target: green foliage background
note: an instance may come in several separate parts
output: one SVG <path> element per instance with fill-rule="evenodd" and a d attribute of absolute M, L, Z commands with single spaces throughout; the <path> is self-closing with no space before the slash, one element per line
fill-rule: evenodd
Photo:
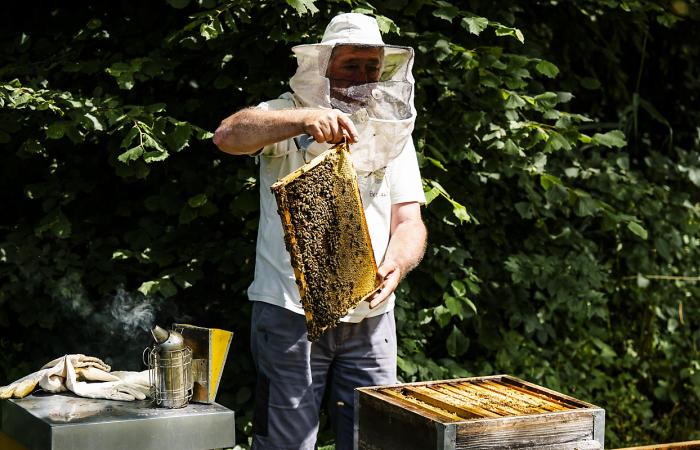
<path fill-rule="evenodd" d="M 178 321 L 233 330 L 236 334 L 218 401 L 236 410 L 240 445 L 248 446 L 254 373 L 248 350 L 249 305 L 244 292 L 252 277 L 257 214 L 256 166 L 251 158 L 234 158 L 217 151 L 209 138 L 220 120 L 235 110 L 280 95 L 296 66 L 289 47 L 318 40 L 331 16 L 352 10 L 376 15 L 388 42 L 416 47 L 418 124 L 414 133 L 429 203 L 424 212 L 431 240 L 424 263 L 401 284 L 397 308 L 400 376 L 406 381 L 508 372 L 606 408 L 606 446 L 700 439 L 700 382 L 698 272 L 700 213 L 700 34 L 698 1 L 601 0 L 516 2 L 389 0 L 383 2 L 291 0 L 262 1 L 170 0 L 166 2 L 93 2 L 81 5 L 5 5 L 5 24 L 0 30 L 0 142 L 4 151 L 0 171 L 0 385 L 20 377 L 60 354 L 78 352 L 104 357 L 119 369 L 138 369 L 141 349 L 149 343 L 145 325 Z"/>

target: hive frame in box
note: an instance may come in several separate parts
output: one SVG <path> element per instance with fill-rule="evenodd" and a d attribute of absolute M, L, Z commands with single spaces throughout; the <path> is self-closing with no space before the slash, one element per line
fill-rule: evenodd
<path fill-rule="evenodd" d="M 605 410 L 594 405 L 508 375 L 489 376 L 359 388 L 355 390 L 355 450 L 369 449 L 374 450 L 428 450 L 432 449 L 449 450 L 463 449 L 480 450 L 515 448 L 522 450 L 592 450 L 604 448 Z M 429 404 L 422 406 L 420 401 L 402 401 L 400 397 L 388 393 L 406 388 L 418 390 L 453 383 L 473 383 L 482 381 L 502 383 L 532 394 L 554 404 L 558 403 L 569 408 L 556 412 L 546 412 L 534 414 L 463 419 L 446 410 L 440 413 L 438 408 L 429 409 Z"/>

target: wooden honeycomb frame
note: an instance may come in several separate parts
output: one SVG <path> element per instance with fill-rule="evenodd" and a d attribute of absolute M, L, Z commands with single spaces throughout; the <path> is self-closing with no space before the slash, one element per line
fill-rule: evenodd
<path fill-rule="evenodd" d="M 306 318 L 308 339 L 315 342 L 326 329 L 336 326 L 339 320 L 375 291 L 379 285 L 376 263 L 357 182 L 357 176 L 352 164 L 347 143 L 342 143 L 328 150 L 272 185 L 282 223 L 286 247 L 289 253 Z"/>

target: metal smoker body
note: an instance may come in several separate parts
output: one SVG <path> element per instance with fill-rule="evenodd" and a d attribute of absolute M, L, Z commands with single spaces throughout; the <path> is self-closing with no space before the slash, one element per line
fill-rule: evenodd
<path fill-rule="evenodd" d="M 183 337 L 180 332 L 173 330 L 169 331 L 157 326 L 151 332 L 155 340 L 155 345 L 151 348 L 147 348 L 144 353 L 148 352 L 146 364 L 149 368 L 151 386 L 155 403 L 159 406 L 167 408 L 178 408 L 185 407 L 191 398 L 193 390 L 192 365 L 192 350 L 185 345 Z"/>

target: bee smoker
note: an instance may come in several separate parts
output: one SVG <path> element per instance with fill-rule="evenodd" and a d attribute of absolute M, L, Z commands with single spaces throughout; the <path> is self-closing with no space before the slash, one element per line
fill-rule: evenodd
<path fill-rule="evenodd" d="M 152 347 L 144 349 L 144 359 L 149 369 L 150 383 L 156 405 L 167 408 L 181 408 L 187 405 L 192 396 L 193 389 L 192 366 L 192 349 L 186 345 L 183 337 L 180 332 L 173 330 L 168 331 L 156 325 L 151 331 L 155 343 Z"/>

